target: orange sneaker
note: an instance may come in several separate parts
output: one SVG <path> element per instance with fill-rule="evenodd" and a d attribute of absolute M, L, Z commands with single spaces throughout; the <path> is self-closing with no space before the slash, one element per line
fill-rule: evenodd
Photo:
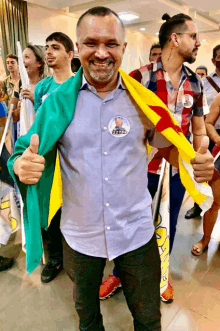
<path fill-rule="evenodd" d="M 108 298 L 114 294 L 117 289 L 117 288 L 121 287 L 121 283 L 119 278 L 114 276 L 115 275 L 109 275 L 107 279 L 104 281 L 102 283 L 100 287 L 99 294 L 99 298 L 100 300 L 104 300 Z"/>
<path fill-rule="evenodd" d="M 169 282 L 168 281 L 168 286 L 166 290 L 162 293 L 160 297 L 161 297 L 161 301 L 165 302 L 166 303 L 172 303 L 174 299 L 174 292 L 173 288 Z"/>

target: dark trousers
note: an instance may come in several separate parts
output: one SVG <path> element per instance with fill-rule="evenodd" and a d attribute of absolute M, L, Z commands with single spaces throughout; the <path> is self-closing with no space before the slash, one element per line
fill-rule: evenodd
<path fill-rule="evenodd" d="M 145 245 L 139 248 L 116 258 L 114 262 L 121 281 L 126 301 L 134 319 L 134 327 L 135 331 L 161 331 L 160 294 L 160 285 L 161 273 L 160 260 L 155 233 L 151 240 Z M 99 289 L 102 281 L 103 273 L 106 262 L 106 258 L 93 257 L 82 254 L 70 248 L 63 237 L 64 263 L 64 268 L 74 283 L 74 298 L 76 310 L 79 316 L 79 330 L 84 331 L 104 331 L 102 316 L 100 312 Z"/>
<path fill-rule="evenodd" d="M 63 258 L 62 236 L 62 234 L 60 230 L 61 208 L 57 211 L 57 212 L 55 216 L 53 218 L 47 231 L 46 231 L 42 229 L 42 235 L 44 240 L 46 240 L 47 244 L 48 262 L 62 262 Z"/>
<path fill-rule="evenodd" d="M 171 253 L 174 241 L 176 231 L 176 227 L 180 209 L 182 204 L 183 198 L 185 193 L 185 189 L 181 182 L 180 177 L 178 172 L 177 174 L 176 174 L 170 178 L 170 234 L 169 238 L 170 242 L 170 253 Z M 148 188 L 153 200 L 153 198 L 157 190 L 157 188 L 159 180 L 159 175 L 151 173 L 148 173 Z"/>

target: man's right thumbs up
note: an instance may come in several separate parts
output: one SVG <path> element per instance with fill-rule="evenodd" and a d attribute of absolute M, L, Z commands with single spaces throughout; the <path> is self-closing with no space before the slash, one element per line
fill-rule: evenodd
<path fill-rule="evenodd" d="M 39 137 L 37 134 L 33 134 L 31 138 L 30 145 L 19 158 L 16 159 L 13 166 L 14 172 L 19 178 L 20 181 L 26 184 L 32 185 L 37 183 L 40 179 L 42 175 L 42 173 L 45 167 L 45 160 L 43 156 L 38 155 L 39 141 Z"/>

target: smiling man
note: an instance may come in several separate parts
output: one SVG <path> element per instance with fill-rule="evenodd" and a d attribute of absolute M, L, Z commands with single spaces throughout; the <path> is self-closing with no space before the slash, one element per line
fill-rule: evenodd
<path fill-rule="evenodd" d="M 160 312 L 160 260 L 151 213 L 151 199 L 147 186 L 147 168 L 146 147 L 142 140 L 147 131 L 156 129 L 135 102 L 118 71 L 121 64 L 126 46 L 124 27 L 117 14 L 105 7 L 96 7 L 89 10 L 80 17 L 77 26 L 77 46 L 82 67 L 74 78 L 70 78 L 46 99 L 39 110 L 34 124 L 27 135 L 20 138 L 16 146 L 16 151 L 9 163 L 9 169 L 21 189 L 25 201 L 27 190 L 35 192 L 31 197 L 37 194 L 37 202 L 47 208 L 45 201 L 50 190 L 42 189 L 42 185 L 48 183 L 49 172 L 53 165 L 53 160 L 48 158 L 54 150 L 52 146 L 57 145 L 60 158 L 63 200 L 61 222 L 61 230 L 63 235 L 64 267 L 74 284 L 74 298 L 77 312 L 79 316 L 79 330 L 84 331 L 104 331 L 99 299 L 99 290 L 107 257 L 114 262 L 118 271 L 128 305 L 134 319 L 134 331 L 161 331 Z M 207 151 L 207 146 L 202 146 L 201 153 L 194 158 L 193 165 L 195 172 L 195 180 L 199 182 L 211 179 L 213 172 L 213 159 Z M 152 143 L 173 162 L 178 158 L 171 152 L 176 150 L 162 134 L 156 130 Z M 126 128 L 126 133 L 113 135 L 111 131 L 119 117 Z M 37 208 L 29 221 L 35 236 L 39 225 L 32 226 L 36 218 Z M 27 252 L 36 243 L 27 236 Z M 27 259 L 34 254 L 34 266 L 36 267 L 35 258 L 39 259 L 33 248 Z M 165 111 L 166 119 L 170 115 Z M 126 77 L 134 83 L 134 79 Z"/>

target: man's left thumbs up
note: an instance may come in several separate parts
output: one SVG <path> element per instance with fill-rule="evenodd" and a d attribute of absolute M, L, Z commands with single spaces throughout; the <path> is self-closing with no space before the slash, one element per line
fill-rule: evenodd
<path fill-rule="evenodd" d="M 193 167 L 194 173 L 194 178 L 196 182 L 200 183 L 204 182 L 209 181 L 212 179 L 214 170 L 214 159 L 208 149 L 209 143 L 209 138 L 206 136 L 204 136 L 201 142 L 201 144 L 198 150 L 198 153 L 195 158 L 191 160 L 191 163 Z"/>

